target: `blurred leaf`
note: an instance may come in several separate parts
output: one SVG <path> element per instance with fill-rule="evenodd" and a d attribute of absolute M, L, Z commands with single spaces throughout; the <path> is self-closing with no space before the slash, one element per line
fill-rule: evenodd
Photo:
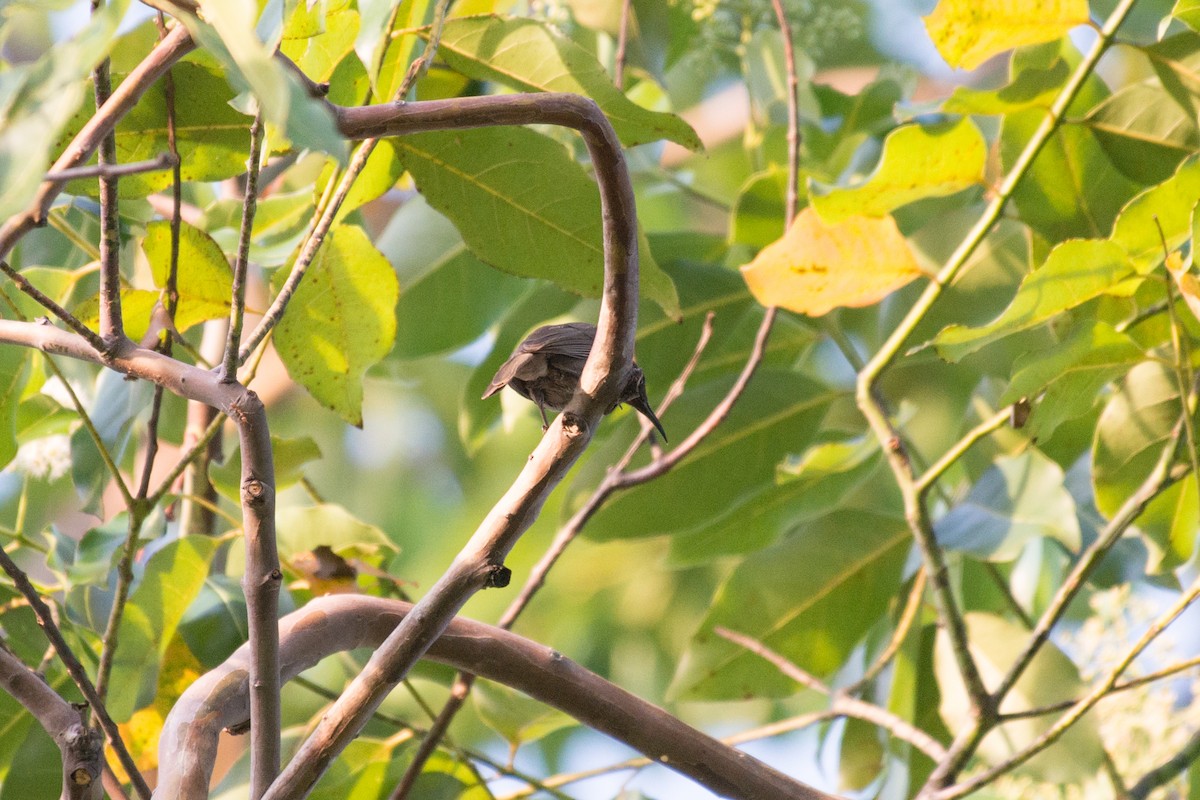
<path fill-rule="evenodd" d="M 670 545 L 670 563 L 680 565 L 703 563 L 732 554 L 750 553 L 774 543 L 782 534 L 795 529 L 809 520 L 837 510 L 850 495 L 876 473 L 880 465 L 880 454 L 873 436 L 852 442 L 833 442 L 814 445 L 807 450 L 795 466 L 784 466 L 791 475 L 780 484 L 768 486 L 717 514 L 712 520 L 696 529 L 672 537 Z"/>
<path fill-rule="evenodd" d="M 884 767 L 886 753 L 881 737 L 881 729 L 874 724 L 855 718 L 846 718 L 839 742 L 838 762 L 839 766 L 839 791 L 861 791 L 866 789 L 876 778 Z"/>
<path fill-rule="evenodd" d="M 341 557 L 365 559 L 377 555 L 382 551 L 395 552 L 399 549 L 380 528 L 359 519 L 339 504 L 326 503 L 313 506 L 290 506 L 278 509 L 276 526 L 280 557 L 289 562 L 298 554 L 311 553 L 321 546 L 327 546 Z M 229 554 L 229 570 L 236 575 L 245 563 L 242 548 L 232 548 Z"/>
<path fill-rule="evenodd" d="M 307 436 L 284 438 L 271 435 L 272 456 L 275 472 L 275 488 L 281 490 L 298 482 L 304 477 L 304 466 L 321 458 L 320 448 L 313 439 Z M 220 463 L 209 462 L 209 479 L 218 492 L 236 504 L 240 504 L 241 470 L 240 451 L 236 449 Z"/>
<path fill-rule="evenodd" d="M 559 143 L 520 126 L 414 134 L 397 139 L 399 156 L 431 206 L 451 219 L 474 254 L 485 263 L 515 275 L 549 279 L 569 291 L 588 297 L 600 297 L 603 281 L 602 219 L 599 195 L 594 182 Z M 672 280 L 656 265 L 643 236 L 639 236 L 640 293 L 658 303 L 669 315 L 678 316 L 678 298 Z"/>
<path fill-rule="evenodd" d="M 314 81 L 328 81 L 338 63 L 353 50 L 354 43 L 359 31 L 359 14 L 351 5 L 350 0 L 335 0 L 311 6 L 306 2 L 298 2 L 284 26 L 280 43 L 280 51 L 294 62 Z"/>
<path fill-rule="evenodd" d="M 953 324 L 934 338 L 939 355 L 953 363 L 996 340 L 1045 322 L 1065 310 L 1076 307 L 1116 287 L 1120 281 L 1132 273 L 1132 268 L 1125 251 L 1115 243 L 1105 240 L 1072 240 L 1055 247 L 1043 265 L 1024 280 L 1012 302 L 1003 313 L 989 324 L 975 329 Z"/>
<path fill-rule="evenodd" d="M 89 411 L 93 424 L 105 448 L 117 464 L 121 464 L 139 415 L 148 414 L 153 391 L 152 385 L 145 381 L 127 381 L 123 375 L 110 370 L 104 370 L 96 380 L 96 390 Z M 72 476 L 76 488 L 87 507 L 97 502 L 101 493 L 112 477 L 88 431 L 81 426 L 73 434 L 71 440 Z"/>
<path fill-rule="evenodd" d="M 747 244 L 759 250 L 785 235 L 785 200 L 787 188 L 787 171 L 774 166 L 765 171 L 752 174 L 739 190 L 731 215 L 730 242 L 740 244 Z"/>
<path fill-rule="evenodd" d="M 941 107 L 944 112 L 954 114 L 976 114 L 983 115 L 1006 114 L 1032 107 L 1048 108 L 1066 80 L 1070 72 L 1070 67 L 1064 59 L 1057 59 L 1048 67 L 1028 66 L 1020 69 L 1014 58 L 1009 83 L 998 89 L 978 89 L 967 86 L 957 86 Z"/>
<path fill-rule="evenodd" d="M 366 67 L 375 102 L 391 101 L 413 60 L 424 50 L 424 42 L 414 31 L 419 28 L 431 24 L 435 6 L 434 0 L 414 0 L 398 3 L 394 0 L 359 0 L 358 6 L 362 17 L 360 29 L 355 42 L 355 50 Z"/>
<path fill-rule="evenodd" d="M 278 127 L 295 146 L 325 152 L 344 162 L 346 156 L 346 143 L 337 131 L 332 114 L 323 102 L 310 96 L 298 78 L 271 56 L 271 51 L 256 35 L 256 4 L 232 0 L 203 0 L 202 7 L 205 22 L 192 18 L 186 18 L 192 36 L 203 49 L 215 56 L 224 68 L 228 79 L 241 91 L 250 90 L 260 105 L 265 120 Z"/>
<path fill-rule="evenodd" d="M 1200 0 L 1177 0 L 1171 12 L 1171 15 L 1182 22 L 1194 31 L 1200 32 Z"/>
<path fill-rule="evenodd" d="M 232 273 L 229 264 L 220 248 L 207 233 L 186 223 L 181 223 L 180 233 L 177 282 L 179 302 L 175 318 L 176 327 L 181 332 L 203 321 L 225 317 L 229 314 L 232 285 Z M 171 223 L 165 219 L 150 223 L 142 246 L 150 265 L 155 285 L 165 290 L 168 284 L 171 246 Z M 161 299 L 165 307 L 166 296 Z"/>
<path fill-rule="evenodd" d="M 575 720 L 563 712 L 545 705 L 505 686 L 484 681 L 477 684 L 477 691 L 472 693 L 475 708 L 486 725 L 506 740 L 513 752 L 523 743 L 535 741 L 557 730 L 577 724 Z"/>
<path fill-rule="evenodd" d="M 1107 235 L 1119 209 L 1142 187 L 1116 169 L 1090 128 L 1079 125 L 1067 125 L 1061 127 L 1046 143 L 1023 180 L 1019 182 L 1013 196 L 1023 221 L 1052 243 L 1073 237 L 1101 237 Z M 1045 118 L 1046 110 L 1039 108 L 1032 108 L 1004 116 L 1000 145 L 1003 168 L 1009 171 L 1035 130 Z"/>
<path fill-rule="evenodd" d="M 693 150 L 701 150 L 702 144 L 690 126 L 676 115 L 646 109 L 635 104 L 613 85 L 603 66 L 583 48 L 556 33 L 551 26 L 539 20 L 517 17 L 480 16 L 449 20 L 444 27 L 438 53 L 451 67 L 476 80 L 498 82 L 520 91 L 564 92 L 591 97 L 606 115 L 624 145 L 629 146 L 667 139 Z"/>
<path fill-rule="evenodd" d="M 922 274 L 905 239 L 892 218 L 850 217 L 836 224 L 825 224 L 811 207 L 800 212 L 783 237 L 760 251 L 751 263 L 742 267 L 742 273 L 754 297 L 764 306 L 779 306 L 816 317 L 840 307 L 860 307 L 874 304 Z"/>
<path fill-rule="evenodd" d="M 972 0 L 939 0 L 937 7 L 925 20 L 926 28 L 935 45 L 947 63 L 956 68 L 974 69 L 995 55 L 1019 46 L 1048 41 L 1062 37 L 1072 28 L 1090 22 L 1086 0 L 1022 0 L 982 5 Z"/>
<path fill-rule="evenodd" d="M 987 146 L 978 128 L 966 117 L 956 122 L 933 125 L 906 125 L 891 132 L 884 141 L 882 154 L 875 170 L 864 182 L 852 187 L 829 187 L 809 180 L 809 201 L 823 221 L 830 226 L 858 217 L 883 217 L 897 208 L 921 199 L 951 195 L 969 187 L 983 183 Z"/>
<path fill-rule="evenodd" d="M 1200 131 L 1194 118 L 1170 101 L 1160 88 L 1144 84 L 1138 84 L 1124 88 L 1093 109 L 1085 119 L 1111 161 L 1130 179 L 1143 183 L 1157 183 L 1169 178 L 1183 159 L 1200 149 Z"/>
<path fill-rule="evenodd" d="M 1172 252 L 1165 261 L 1167 271 L 1194 318 L 1200 319 L 1200 279 L 1184 265 L 1183 260 L 1177 252 Z M 1196 225 L 1200 219 L 1193 210 L 1193 230 L 1196 230 Z"/>
<path fill-rule="evenodd" d="M 402 289 L 396 312 L 397 328 L 395 355 L 402 358 L 415 358 L 449 351 L 469 344 L 484 334 L 529 288 L 526 282 L 488 266 L 473 256 L 452 224 L 419 196 L 407 201 L 394 215 L 374 243 L 396 269 Z"/>
<path fill-rule="evenodd" d="M 343 220 L 348 214 L 384 194 L 394 187 L 404 172 L 404 166 L 398 158 L 398 147 L 396 139 L 386 138 L 379 141 L 370 155 L 364 168 L 352 185 L 345 199 L 335 215 L 335 224 Z M 334 170 L 331 163 L 323 171 L 315 186 L 314 201 L 319 196 L 330 179 L 341 180 L 342 172 Z"/>
<path fill-rule="evenodd" d="M 224 575 L 211 575 L 206 579 L 195 600 L 180 621 L 178 629 L 180 636 L 205 669 L 211 669 L 219 665 L 243 643 L 248 639 L 246 606 L 241 587 L 237 580 Z M 240 549 L 234 546 L 233 551 Z"/>
<path fill-rule="evenodd" d="M 394 312 L 399 290 L 394 271 L 360 227 L 343 225 L 331 229 L 274 332 L 273 342 L 290 375 L 317 400 L 351 424 L 362 427 L 362 381 L 367 369 L 387 354 L 394 342 L 396 324 Z"/>
<path fill-rule="evenodd" d="M 1085 413 L 1092 407 L 1099 390 L 1123 375 L 1136 363 L 1144 359 L 1145 354 L 1130 337 L 1099 321 L 1089 326 L 1085 324 L 1054 349 L 1027 352 L 1016 360 L 1012 381 L 999 402 L 1004 405 L 1014 403 L 1024 397 L 1034 401 L 1032 415 L 1026 427 L 1027 435 L 1036 438 L 1049 439 L 1058 425 Z"/>
<path fill-rule="evenodd" d="M 1061 467 L 1032 447 L 1020 455 L 995 459 L 991 468 L 975 482 L 966 498 L 937 521 L 934 527 L 939 542 L 948 549 L 965 552 L 992 561 L 1011 561 L 1019 555 L 1029 540 L 1040 537 L 1054 538 L 1071 551 L 1078 551 L 1081 545 L 1080 529 L 1076 521 L 1074 501 L 1063 486 L 1064 476 Z"/>
<path fill-rule="evenodd" d="M 804 448 L 813 438 L 825 413 L 838 394 L 797 374 L 762 368 L 753 379 L 754 390 L 744 394 L 724 422 L 671 471 L 651 482 L 617 494 L 597 512 L 587 527 L 587 536 L 601 540 L 650 536 L 689 531 L 708 524 L 744 497 L 773 483 L 777 466 L 788 453 Z M 667 413 L 663 424 L 670 430 L 692 431 L 725 395 L 733 381 L 733 375 L 691 388 Z M 572 514 L 582 501 L 584 486 L 573 485 L 563 513 Z M 673 503 L 662 503 L 662 497 L 673 497 Z"/>
<path fill-rule="evenodd" d="M 1105 408 L 1096 427 L 1092 455 L 1096 507 L 1107 518 L 1111 518 L 1145 480 L 1160 457 L 1181 414 L 1181 404 L 1174 372 L 1161 363 L 1148 361 L 1134 367 Z M 1154 549 L 1150 570 L 1169 569 L 1187 561 L 1194 550 L 1197 519 L 1195 483 L 1189 481 L 1176 484 L 1154 498 L 1138 518 L 1137 525 Z"/>
<path fill-rule="evenodd" d="M 1010 714 L 1051 705 L 1082 696 L 1086 690 L 1073 663 L 1052 643 L 1045 643 L 1000 707 L 1000 712 Z M 1052 783 L 1070 783 L 1096 774 L 1102 767 L 1103 750 L 1094 715 L 1087 715 L 1064 733 L 1052 750 L 1039 754 L 1019 768 L 1019 773 Z M 1029 636 L 1026 628 L 998 617 L 972 611 L 965 615 L 971 652 L 986 685 L 995 686 L 1023 648 Z M 971 711 L 947 635 L 939 629 L 936 649 L 935 668 L 941 695 L 941 713 L 949 730 L 959 730 L 968 723 Z M 988 764 L 994 764 L 1023 749 L 1057 720 L 1053 715 L 1021 719 L 1008 722 L 984 738 L 979 752 Z"/>
<path fill-rule="evenodd" d="M 17 422 L 21 396 L 29 375 L 30 351 L 25 348 L 13 346 L 0 347 L 0 467 L 7 465 L 15 456 L 18 448 L 17 435 Z"/>
<path fill-rule="evenodd" d="M 23 210 L 33 197 L 49 166 L 56 136 L 84 101 L 86 87 L 84 80 L 109 51 L 115 31 L 129 5 L 129 0 L 115 0 L 97 10 L 75 38 L 58 43 L 33 63 L 19 66 L 7 63 L 0 77 L 0 184 L 4 189 L 0 196 L 0 219 L 6 219 Z"/>
<path fill-rule="evenodd" d="M 883 614 L 897 589 L 901 568 L 911 547 L 911 536 L 902 519 L 881 516 L 866 510 L 840 511 L 809 524 L 782 543 L 747 557 L 721 585 L 705 618 L 682 659 L 673 683 L 672 694 L 681 699 L 734 699 L 790 696 L 800 689 L 770 663 L 713 633 L 717 625 L 756 639 L 816 676 L 827 676 L 839 668 L 867 630 Z"/>
<path fill-rule="evenodd" d="M 1181 164 L 1172 177 L 1141 192 L 1123 208 L 1114 226 L 1111 239 L 1125 249 L 1138 273 L 1146 274 L 1156 267 L 1164 257 L 1163 237 L 1168 251 L 1177 249 L 1190 237 L 1192 209 L 1200 195 L 1200 157 L 1192 156 Z"/>
<path fill-rule="evenodd" d="M 117 721 L 127 721 L 134 711 L 153 702 L 157 685 L 159 664 L 185 612 L 199 592 L 207 576 L 211 560 L 220 542 L 215 538 L 197 535 L 184 537 L 168 543 L 150 558 L 140 581 L 130 596 L 122 620 L 119 644 L 114 659 L 111 685 L 121 689 L 108 695 L 109 711 Z"/>

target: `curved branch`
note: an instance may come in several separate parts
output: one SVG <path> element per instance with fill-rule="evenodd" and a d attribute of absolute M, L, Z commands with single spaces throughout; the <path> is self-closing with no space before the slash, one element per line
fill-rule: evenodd
<path fill-rule="evenodd" d="M 609 122 L 593 101 L 572 94 L 549 94 L 494 96 L 351 108 L 332 106 L 340 131 L 349 138 L 372 138 L 428 131 L 505 125 L 550 124 L 579 130 L 589 150 L 601 197 L 605 276 L 597 334 L 574 398 L 555 420 L 511 487 L 501 498 L 437 582 L 372 656 L 371 661 L 327 712 L 264 797 L 274 799 L 303 795 L 319 778 L 329 764 L 360 731 L 380 703 L 428 649 L 471 595 L 483 588 L 506 586 L 511 575 L 503 563 L 508 552 L 538 516 L 544 502 L 587 446 L 604 412 L 613 406 L 631 368 L 637 317 L 638 279 L 637 223 L 633 190 L 619 142 Z"/>
<path fill-rule="evenodd" d="M 622 690 L 551 649 L 491 626 L 461 618 L 454 620 L 428 652 L 433 659 L 517 689 L 641 751 L 655 761 L 685 775 L 725 797 L 823 799 L 829 797 L 692 728 L 661 709 Z M 165 721 L 160 744 L 160 773 L 155 798 L 205 798 L 220 730 L 243 723 L 247 718 L 249 653 L 244 645 L 222 665 L 202 677 L 185 692 Z M 416 612 L 411 604 L 400 601 L 353 595 L 334 595 L 316 599 L 280 621 L 281 674 L 290 679 L 331 653 L 379 644 L 401 621 Z"/>

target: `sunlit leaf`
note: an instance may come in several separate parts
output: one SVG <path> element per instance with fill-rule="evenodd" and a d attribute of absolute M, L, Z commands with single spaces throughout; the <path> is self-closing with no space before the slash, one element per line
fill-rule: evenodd
<path fill-rule="evenodd" d="M 397 153 L 431 206 L 452 220 L 472 252 L 482 261 L 511 274 L 549 279 L 568 291 L 588 297 L 599 297 L 603 282 L 602 216 L 596 184 L 559 143 L 531 130 L 517 127 L 494 128 L 414 134 L 397 139 Z M 678 316 L 678 298 L 673 282 L 655 263 L 644 238 L 640 237 L 640 293 L 658 303 L 669 315 Z"/>
<path fill-rule="evenodd" d="M 937 7 L 925 20 L 926 28 L 943 58 L 955 68 L 974 69 L 993 56 L 1016 47 L 1053 40 L 1065 35 L 1070 29 L 1089 22 L 1087 0 L 1011 0 L 1007 2 L 980 3 L 975 0 L 939 0 Z"/>
<path fill-rule="evenodd" d="M 1059 313 L 1088 301 L 1115 287 L 1124 278 L 1132 274 L 1132 267 L 1124 249 L 1108 240 L 1071 240 L 1056 247 L 1043 265 L 1025 279 L 1012 302 L 999 317 L 987 325 L 977 328 L 954 325 L 943 330 L 934 340 L 941 356 L 953 362 L 996 340 L 1042 323 Z"/>
<path fill-rule="evenodd" d="M 274 332 L 274 343 L 290 375 L 318 400 L 351 424 L 362 426 L 362 381 L 367 369 L 387 354 L 393 345 L 396 327 L 394 309 L 400 290 L 393 270 L 360 227 L 342 225 L 330 231 Z"/>
<path fill-rule="evenodd" d="M 631 146 L 666 138 L 692 149 L 701 149 L 701 142 L 689 125 L 677 116 L 643 108 L 635 104 L 613 85 L 604 67 L 586 50 L 555 32 L 551 26 L 535 19 L 481 16 L 450 20 L 444 27 L 438 53 L 455 69 L 477 80 L 497 81 L 520 91 L 568 92 L 592 98 L 609 119 L 624 144 Z"/>
<path fill-rule="evenodd" d="M 1164 237 L 1167 251 L 1178 249 L 1191 236 L 1192 222 L 1192 209 L 1200 195 L 1200 157 L 1192 156 L 1181 164 L 1175 174 L 1160 184 L 1146 189 L 1133 198 L 1121 211 L 1114 226 L 1111 239 L 1125 249 L 1139 273 L 1145 274 L 1157 267 L 1164 257 Z"/>
<path fill-rule="evenodd" d="M 813 316 L 820 316 L 836 308 L 872 305 L 922 274 L 906 241 L 892 218 L 853 217 L 832 225 L 824 223 L 813 209 L 807 208 L 799 214 L 783 237 L 762 250 L 751 263 L 742 267 L 742 273 L 754 297 L 764 306 L 778 306 Z"/>
<path fill-rule="evenodd" d="M 179 302 L 175 318 L 176 327 L 182 332 L 202 321 L 228 316 L 231 300 L 232 274 L 229 264 L 220 248 L 206 232 L 182 222 L 180 232 L 177 283 Z M 150 265 L 155 284 L 161 289 L 166 289 L 170 270 L 171 226 L 169 221 L 161 220 L 150 223 L 142 246 Z M 165 295 L 160 302 L 167 303 Z"/>
<path fill-rule="evenodd" d="M 16 454 L 18 447 L 16 436 L 17 430 L 17 419 L 22 391 L 29 374 L 29 351 L 24 348 L 12 346 L 0 347 L 0 466 L 7 465 Z"/>
<path fill-rule="evenodd" d="M 1194 118 L 1170 100 L 1160 88 L 1139 83 L 1121 90 L 1096 107 L 1088 114 L 1086 121 L 1111 160 L 1127 176 L 1142 183 L 1153 184 L 1169 178 L 1181 161 L 1200 149 L 1200 131 Z"/>
<path fill-rule="evenodd" d="M 1200 0 L 1176 0 L 1175 5 L 1171 12 L 1171 15 L 1182 22 L 1194 31 L 1200 32 Z"/>
<path fill-rule="evenodd" d="M 290 58 L 314 81 L 328 81 L 340 60 L 352 51 L 359 29 L 359 15 L 348 0 L 334 0 L 310 8 L 306 2 L 298 3 L 284 27 L 279 50 Z"/>
<path fill-rule="evenodd" d="M 965 118 L 955 123 L 930 126 L 909 125 L 896 129 L 885 139 L 879 165 L 864 183 L 850 187 L 826 187 L 809 181 L 809 201 L 825 223 L 832 225 L 857 216 L 882 217 L 897 208 L 920 199 L 949 195 L 983 182 L 987 150 L 982 134 L 969 119 Z"/>
<path fill-rule="evenodd" d="M 941 106 L 946 113 L 988 115 L 1009 113 L 1031 107 L 1048 108 L 1070 73 L 1070 67 L 1064 59 L 1056 59 L 1051 66 L 1043 68 L 1030 67 L 1018 70 L 1014 59 L 1013 74 L 1009 83 L 999 89 L 979 89 L 968 86 L 956 86 L 950 97 Z"/>

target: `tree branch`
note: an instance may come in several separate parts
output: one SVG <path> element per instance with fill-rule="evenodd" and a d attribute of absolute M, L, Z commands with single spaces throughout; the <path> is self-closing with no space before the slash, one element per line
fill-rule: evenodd
<path fill-rule="evenodd" d="M 660 709 L 599 678 L 553 650 L 494 627 L 460 618 L 454 620 L 429 652 L 431 658 L 522 691 L 639 750 L 653 760 L 687 776 L 723 796 L 742 798 L 829 798 L 825 794 L 800 783 L 690 727 Z M 160 743 L 160 774 L 156 797 L 184 800 L 206 797 L 219 730 L 245 722 L 249 691 L 245 675 L 250 658 L 245 645 L 222 665 L 199 679 L 182 696 L 165 722 Z M 333 652 L 376 645 L 396 627 L 399 620 L 418 612 L 410 603 L 356 595 L 336 595 L 319 598 L 280 620 L 281 673 L 289 679 Z"/>
<path fill-rule="evenodd" d="M 472 98 L 356 108 L 333 107 L 341 131 L 352 139 L 396 135 L 427 130 L 542 123 L 579 129 L 590 152 L 600 193 L 603 217 L 605 278 L 597 334 L 576 394 L 562 414 L 557 417 L 509 491 L 499 501 L 435 585 L 373 655 L 366 668 L 329 709 L 265 797 L 290 797 L 307 791 L 367 721 L 373 710 L 419 659 L 470 596 L 482 588 L 507 585 L 510 573 L 502 562 L 521 535 L 533 523 L 547 497 L 588 444 L 604 412 L 613 405 L 631 367 L 637 310 L 637 227 L 633 193 L 620 145 L 607 119 L 593 101 L 571 94 L 548 93 Z"/>
<path fill-rule="evenodd" d="M 30 712 L 55 742 L 61 753 L 63 769 L 62 800 L 102 800 L 104 794 L 102 780 L 105 765 L 103 749 L 104 736 L 86 725 L 82 712 L 58 695 L 42 677 L 29 668 L 0 643 L 0 686 Z"/>

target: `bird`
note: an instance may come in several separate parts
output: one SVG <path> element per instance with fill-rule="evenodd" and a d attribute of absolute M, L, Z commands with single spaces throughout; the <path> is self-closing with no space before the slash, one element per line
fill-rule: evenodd
<path fill-rule="evenodd" d="M 482 397 L 486 399 L 508 386 L 537 406 L 542 418 L 544 431 L 549 427 L 545 409 L 561 411 L 570 401 L 580 382 L 582 372 L 596 335 L 596 326 L 582 321 L 541 326 L 527 336 L 516 348 L 508 360 L 499 368 Z M 632 370 L 617 400 L 605 413 L 609 413 L 622 403 L 630 405 L 652 423 L 665 442 L 667 437 L 648 400 L 643 370 L 634 361 Z"/>

